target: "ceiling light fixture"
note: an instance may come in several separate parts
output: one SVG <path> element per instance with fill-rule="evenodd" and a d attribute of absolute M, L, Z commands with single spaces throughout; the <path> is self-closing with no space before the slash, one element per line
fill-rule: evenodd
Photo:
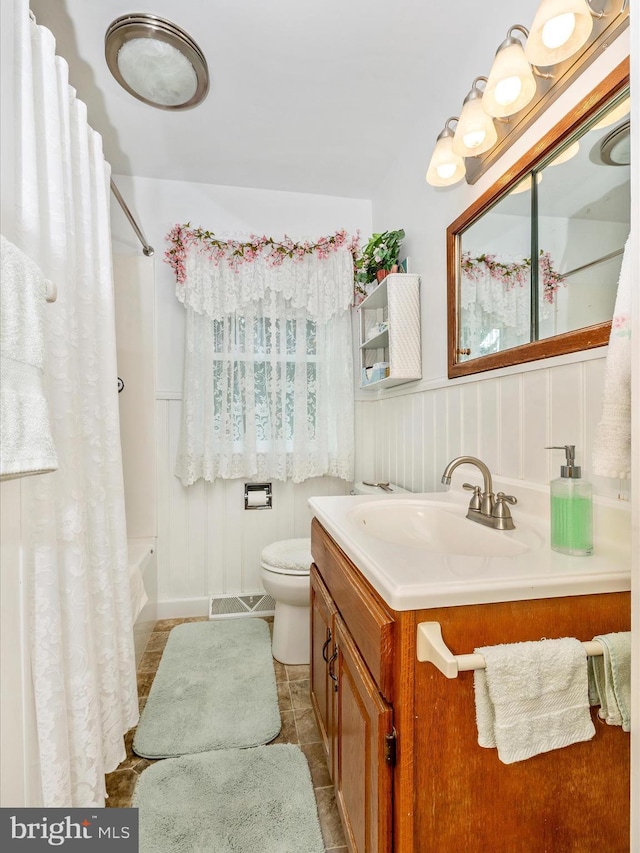
<path fill-rule="evenodd" d="M 427 170 L 426 179 L 430 185 L 440 187 L 453 185 L 462 179 L 465 174 L 465 167 L 463 158 L 453 152 L 452 147 L 454 132 L 449 126 L 450 121 L 459 121 L 458 117 L 449 117 L 445 123 L 445 127 L 439 135 Z"/>
<path fill-rule="evenodd" d="M 487 77 L 479 76 L 473 81 L 471 89 L 463 101 L 463 106 L 454 135 L 452 146 L 452 151 L 462 157 L 476 156 L 489 150 L 497 140 L 497 134 L 492 117 L 487 114 L 483 108 L 482 103 L 483 91 L 478 88 L 477 84 L 481 81 L 487 82 Z"/>
<path fill-rule="evenodd" d="M 591 35 L 594 17 L 603 17 L 603 11 L 595 12 L 586 0 L 542 0 L 533 21 L 525 48 L 525 54 L 530 63 L 539 66 L 551 66 L 568 59 L 585 45 Z"/>
<path fill-rule="evenodd" d="M 209 76 L 206 60 L 200 48 L 186 32 L 168 20 L 144 13 L 122 15 L 111 23 L 105 36 L 105 54 L 108 67 L 115 78 L 130 94 L 149 105 L 167 110 L 188 109 L 200 103 L 206 97 L 209 87 Z"/>
<path fill-rule="evenodd" d="M 522 42 L 511 35 L 514 31 L 518 31 L 528 38 L 529 32 L 524 26 L 517 24 L 510 28 L 505 39 L 497 50 L 483 95 L 482 104 L 486 112 L 493 117 L 504 118 L 521 110 L 532 100 L 536 92 L 535 70 L 527 60 Z"/>

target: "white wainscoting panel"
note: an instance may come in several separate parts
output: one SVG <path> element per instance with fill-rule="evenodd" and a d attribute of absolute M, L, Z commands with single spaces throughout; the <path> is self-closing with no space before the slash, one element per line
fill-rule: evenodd
<path fill-rule="evenodd" d="M 357 469 L 376 479 L 389 480 L 413 491 L 441 490 L 440 478 L 445 465 L 456 456 L 464 454 L 480 457 L 495 475 L 545 484 L 558 475 L 562 454 L 543 449 L 549 444 L 574 444 L 583 475 L 593 482 L 595 493 L 605 497 L 630 499 L 628 484 L 606 478 L 593 478 L 590 472 L 593 437 L 601 412 L 605 358 L 601 357 L 488 378 L 481 378 L 453 383 L 430 389 L 399 394 L 356 404 Z"/>
<path fill-rule="evenodd" d="M 158 593 L 160 618 L 206 615 L 210 594 L 260 592 L 260 553 L 268 543 L 281 539 L 310 536 L 311 512 L 307 503 L 309 497 L 316 495 L 348 494 L 352 484 L 333 478 L 316 478 L 300 484 L 273 482 L 273 510 L 244 510 L 244 480 L 218 480 L 211 484 L 202 481 L 185 488 L 174 474 L 175 461 L 180 428 L 181 400 L 173 398 L 157 400 L 158 470 Z M 362 423 L 360 431 L 364 434 L 370 433 L 369 444 L 373 447 L 372 427 Z"/>

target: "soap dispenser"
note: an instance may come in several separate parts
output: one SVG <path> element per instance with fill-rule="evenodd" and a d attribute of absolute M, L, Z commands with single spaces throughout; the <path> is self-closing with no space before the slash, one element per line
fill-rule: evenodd
<path fill-rule="evenodd" d="M 575 445 L 564 445 L 545 448 L 565 450 L 566 464 L 561 466 L 560 477 L 551 481 L 550 486 L 551 526 L 551 548 L 561 553 L 578 556 L 585 556 L 593 553 L 592 521 L 592 485 L 581 478 L 581 468 L 575 464 Z"/>

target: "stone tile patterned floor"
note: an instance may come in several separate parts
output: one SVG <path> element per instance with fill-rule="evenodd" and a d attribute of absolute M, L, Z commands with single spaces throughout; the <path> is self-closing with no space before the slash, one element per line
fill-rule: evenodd
<path fill-rule="evenodd" d="M 272 743 L 297 743 L 307 757 L 313 782 L 321 828 L 326 851 L 333 853 L 348 853 L 320 738 L 309 695 L 309 667 L 284 665 L 274 660 L 282 727 L 280 733 Z M 125 759 L 116 770 L 106 777 L 109 807 L 130 807 L 132 793 L 140 773 L 153 762 L 135 755 L 132 750 L 132 745 L 135 729 L 130 729 L 125 738 L 127 754 Z M 144 706 L 171 629 L 182 622 L 205 621 L 205 619 L 196 618 L 161 620 L 157 622 L 140 663 L 137 675 L 140 711 Z"/>

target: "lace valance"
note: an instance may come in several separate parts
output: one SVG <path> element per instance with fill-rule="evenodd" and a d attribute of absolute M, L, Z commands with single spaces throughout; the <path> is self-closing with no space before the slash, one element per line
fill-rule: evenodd
<path fill-rule="evenodd" d="M 353 257 L 347 248 L 340 248 L 324 259 L 310 254 L 299 259 L 286 261 L 276 268 L 263 258 L 258 258 L 236 270 L 223 263 L 216 265 L 206 255 L 193 247 L 187 253 L 185 283 L 176 285 L 177 298 L 196 312 L 216 321 L 230 315 L 243 316 L 249 307 L 261 300 L 266 317 L 270 314 L 269 306 L 281 317 L 282 303 L 274 297 L 281 295 L 293 311 L 304 308 L 308 317 L 322 323 L 339 313 L 346 311 L 351 304 L 353 295 Z"/>
<path fill-rule="evenodd" d="M 282 317 L 282 299 L 288 311 L 295 312 L 303 308 L 308 318 L 321 323 L 349 308 L 353 299 L 354 261 L 358 246 L 358 235 L 350 239 L 344 229 L 311 243 L 307 241 L 296 243 L 286 236 L 280 242 L 273 238 L 252 236 L 245 242 L 217 238 L 212 232 L 176 225 L 168 236 L 171 246 L 165 254 L 165 260 L 173 267 L 176 277 L 176 295 L 181 302 L 198 313 L 217 321 L 229 315 L 243 316 L 257 302 L 262 303 L 264 316 L 273 316 L 278 302 L 278 316 Z"/>

